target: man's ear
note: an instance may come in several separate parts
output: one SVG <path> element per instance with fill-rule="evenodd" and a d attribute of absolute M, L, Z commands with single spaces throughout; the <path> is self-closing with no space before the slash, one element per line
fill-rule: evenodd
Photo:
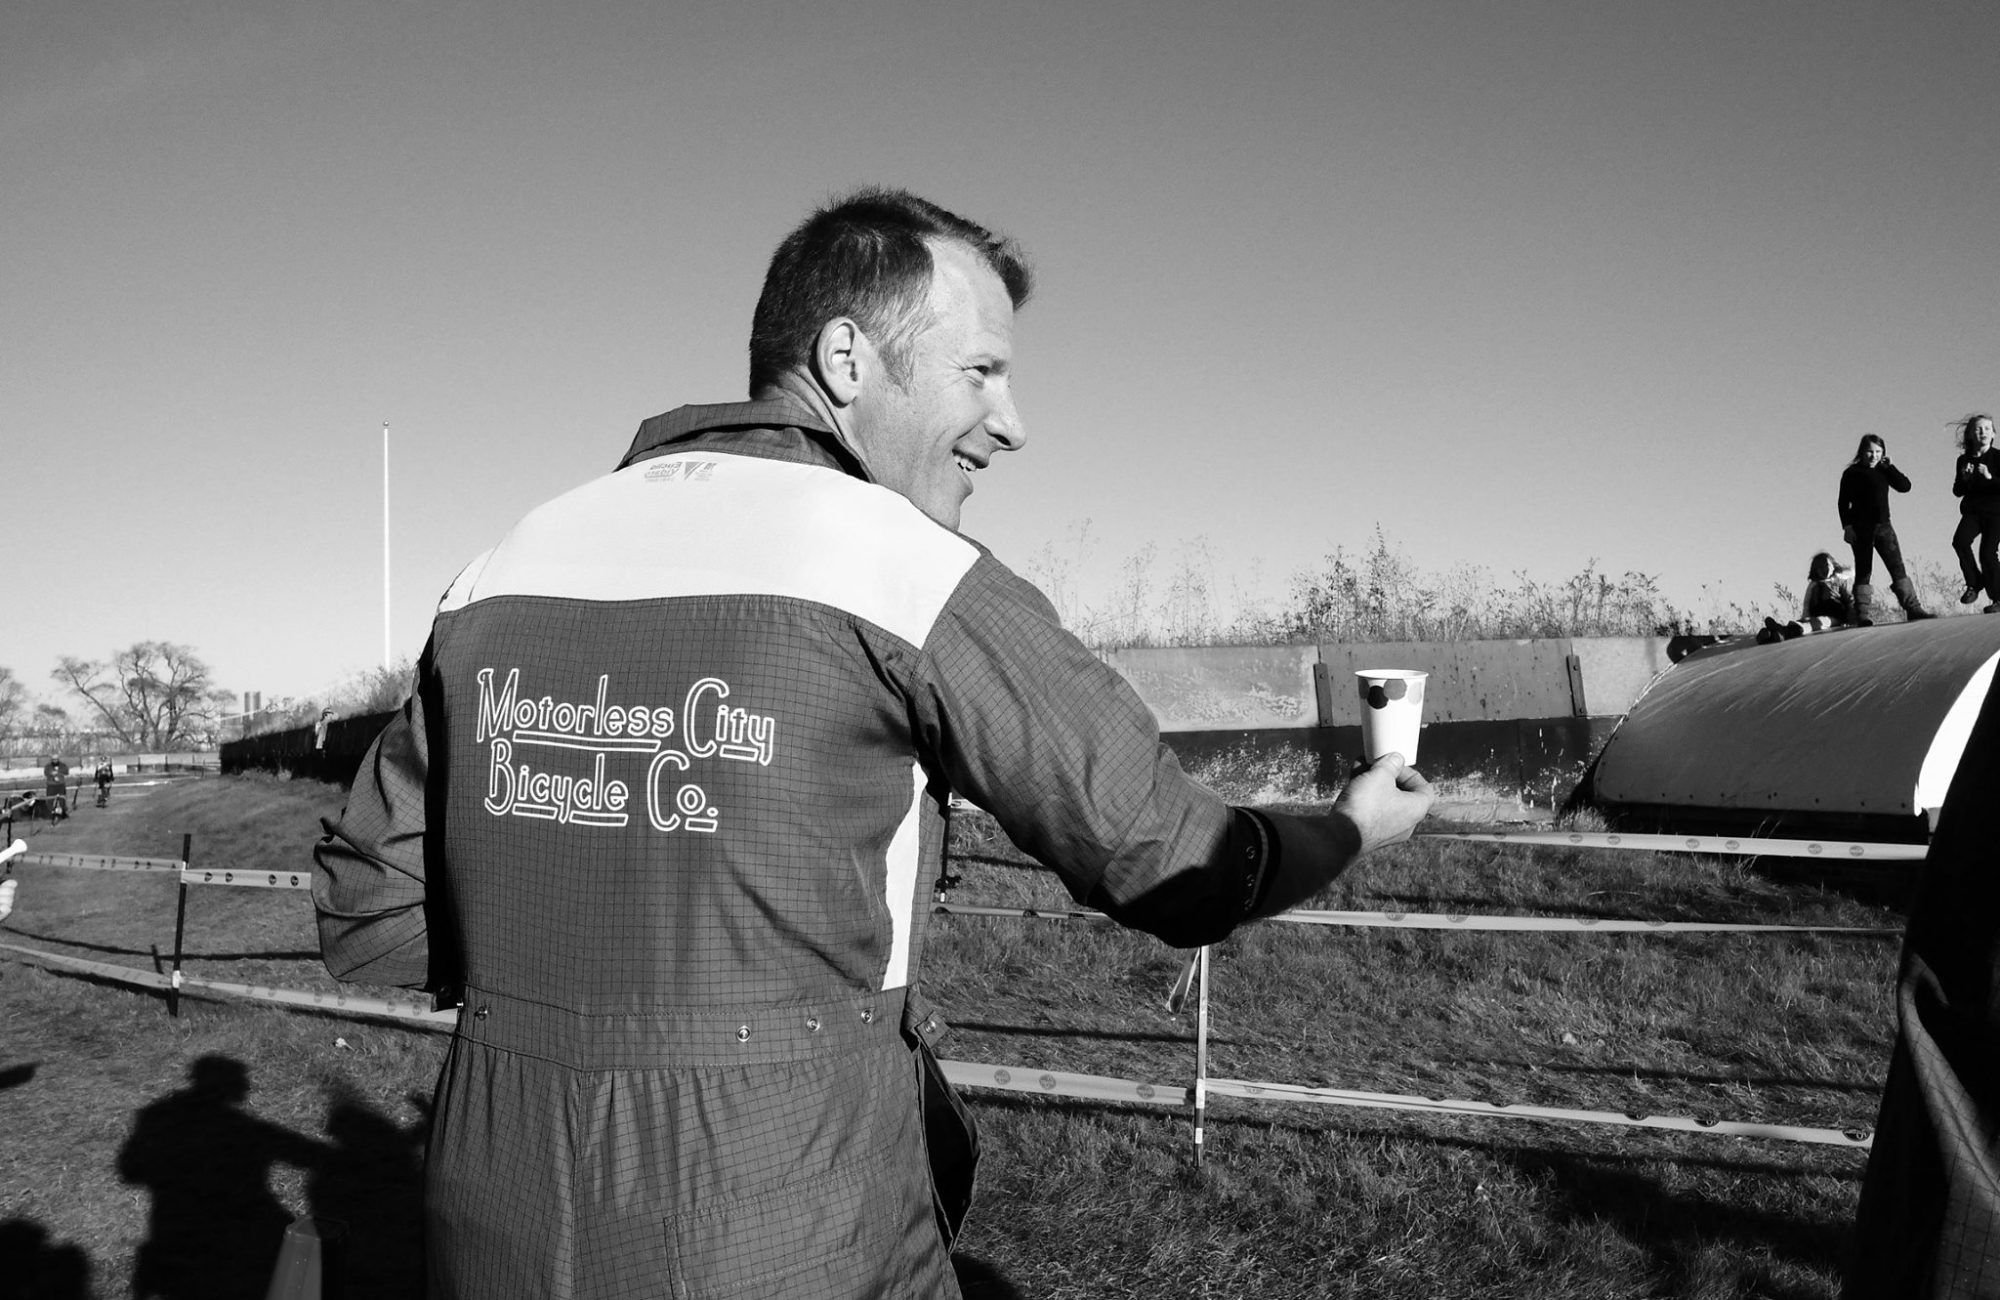
<path fill-rule="evenodd" d="M 876 363 L 875 349 L 852 318 L 840 317 L 826 323 L 816 336 L 813 354 L 815 373 L 823 390 L 836 408 L 847 408 L 857 400 Z"/>

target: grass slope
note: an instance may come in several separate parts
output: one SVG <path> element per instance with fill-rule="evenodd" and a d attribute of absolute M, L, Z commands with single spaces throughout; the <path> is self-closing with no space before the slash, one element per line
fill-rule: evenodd
<path fill-rule="evenodd" d="M 988 1157 L 960 1259 L 971 1296 L 1832 1297 L 1864 1160 L 1856 1151 L 1707 1135 L 1214 1100 L 1204 1161 L 1196 1168 L 1185 1112 L 974 1092 Z M 442 1036 L 402 1026 L 188 997 L 171 1020 L 158 994 L 0 962 L 0 1251 L 12 1276 L 90 1280 L 62 1295 L 263 1296 L 284 1220 L 307 1211 L 348 1222 L 351 1296 L 418 1296 L 418 1168 Z M 1214 950 L 1211 1075 L 1580 1108 L 1869 1128 L 1890 1043 L 1894 938 L 1403 932 L 1261 924 Z M 946 1056 L 1186 1085 L 1194 1070 L 1194 1017 L 1163 1006 L 1185 954 L 1099 923 L 940 916 L 926 955 L 926 983 L 955 1023 Z M 1424 841 L 1381 854 L 1315 903 L 1343 909 L 1520 913 L 1869 926 L 1899 923 L 1887 908 L 1805 883 L 1778 884 L 1734 861 Z M 311 783 L 229 778 L 116 790 L 112 804 L 57 827 L 23 826 L 35 851 L 173 857 L 191 832 L 196 865 L 295 871 L 340 792 Z M 26 866 L 20 904 L 0 940 L 152 970 L 172 951 L 175 889 L 162 877 Z M 308 900 L 294 890 L 191 890 L 186 966 L 211 978 L 333 989 L 316 958 Z M 953 902 L 1067 904 L 1055 879 L 1028 866 L 983 815 L 956 819 Z"/>

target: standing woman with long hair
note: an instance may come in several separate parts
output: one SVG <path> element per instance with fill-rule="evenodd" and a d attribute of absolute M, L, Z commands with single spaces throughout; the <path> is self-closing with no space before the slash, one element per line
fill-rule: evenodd
<path fill-rule="evenodd" d="M 1853 593 L 1857 626 L 1872 626 L 1873 589 L 1871 583 L 1874 555 L 1879 552 L 1892 580 L 1891 589 L 1910 621 L 1933 617 L 1922 605 L 1904 567 L 1899 543 L 1890 520 L 1888 491 L 1909 492 L 1911 482 L 1889 462 L 1883 438 L 1871 433 L 1862 436 L 1855 457 L 1840 478 L 1838 505 L 1844 540 L 1850 544 L 1855 560 Z"/>
<path fill-rule="evenodd" d="M 1952 490 L 1960 500 L 1960 519 L 1951 541 L 1966 584 L 1960 603 L 1972 604 L 1984 591 L 1990 602 L 1984 612 L 2000 612 L 2000 448 L 1996 448 L 1993 417 L 1983 413 L 1969 415 L 1955 422 L 1961 454 L 1957 458 Z M 1973 543 L 1976 537 L 1981 544 L 1975 558 Z"/>

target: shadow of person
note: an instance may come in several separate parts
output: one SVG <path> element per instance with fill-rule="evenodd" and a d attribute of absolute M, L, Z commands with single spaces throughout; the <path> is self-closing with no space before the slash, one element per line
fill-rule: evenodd
<path fill-rule="evenodd" d="M 116 1164 L 123 1181 L 148 1188 L 152 1201 L 148 1236 L 137 1252 L 133 1281 L 134 1300 L 263 1300 L 290 1216 L 268 1187 L 270 1169 L 280 1162 L 310 1169 L 325 1155 L 320 1143 L 258 1118 L 241 1108 L 250 1091 L 247 1069 L 235 1059 L 209 1054 L 189 1066 L 189 1086 L 141 1108 Z"/>
<path fill-rule="evenodd" d="M 422 1299 L 425 1288 L 423 1249 L 423 1156 L 430 1129 L 428 1111 L 406 1127 L 349 1093 L 337 1090 L 332 1096 L 325 1127 L 329 1148 L 308 1179 L 307 1195 L 314 1217 L 340 1222 L 346 1229 L 339 1250 L 341 1287 L 347 1295 L 377 1300 Z"/>
<path fill-rule="evenodd" d="M 83 1249 L 73 1244 L 51 1245 L 46 1228 L 29 1219 L 11 1219 L 0 1223 L 0 1300 L 87 1300 L 90 1295 L 90 1263 Z"/>
<path fill-rule="evenodd" d="M 953 1269 L 965 1300 L 1025 1300 L 1023 1294 L 1007 1279 L 989 1264 L 976 1258 L 955 1254 L 952 1258 Z"/>
<path fill-rule="evenodd" d="M 1653 1269 L 1668 1278 L 1665 1294 L 1690 1295 L 1703 1291 L 1712 1263 L 1704 1253 L 1718 1246 L 1733 1246 L 1751 1261 L 1731 1292 L 1782 1300 L 1802 1300 L 1824 1294 L 1815 1285 L 1794 1275 L 1789 1282 L 1775 1275 L 1782 1264 L 1827 1270 L 1838 1263 L 1844 1231 L 1841 1223 L 1781 1208 L 1755 1208 L 1695 1191 L 1668 1191 L 1657 1176 L 1609 1167 L 1583 1156 L 1517 1153 L 1512 1161 L 1528 1175 L 1546 1183 L 1566 1204 L 1560 1214 L 1575 1222 L 1594 1221 L 1615 1227 L 1626 1239 L 1651 1251 Z"/>

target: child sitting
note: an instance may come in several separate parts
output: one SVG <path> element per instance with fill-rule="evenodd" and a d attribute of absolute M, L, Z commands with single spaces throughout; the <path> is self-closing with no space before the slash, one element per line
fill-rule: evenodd
<path fill-rule="evenodd" d="M 1814 554 L 1809 565 L 1807 585 L 1800 619 L 1781 624 L 1772 618 L 1766 617 L 1764 629 L 1757 634 L 1757 641 L 1762 644 L 1844 627 L 1853 621 L 1853 599 L 1850 569 L 1828 552 L 1822 551 Z"/>

